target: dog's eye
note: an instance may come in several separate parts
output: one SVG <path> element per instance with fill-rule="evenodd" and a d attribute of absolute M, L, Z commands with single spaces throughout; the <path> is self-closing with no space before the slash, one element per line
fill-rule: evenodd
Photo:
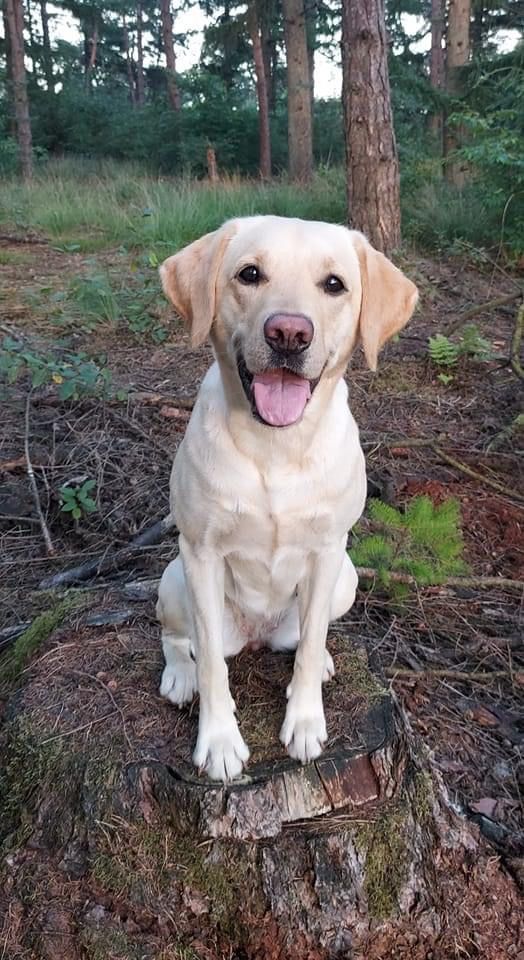
<path fill-rule="evenodd" d="M 323 288 L 325 292 L 329 294 L 336 295 L 341 293 L 346 290 L 346 288 L 343 282 L 340 278 L 335 275 L 330 275 L 323 281 Z"/>
<path fill-rule="evenodd" d="M 263 278 L 259 269 L 254 265 L 246 265 L 238 274 L 238 278 L 244 285 L 256 285 L 260 283 Z"/>

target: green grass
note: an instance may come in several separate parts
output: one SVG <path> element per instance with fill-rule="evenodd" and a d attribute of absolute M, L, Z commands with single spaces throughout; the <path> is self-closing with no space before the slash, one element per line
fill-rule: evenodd
<path fill-rule="evenodd" d="M 343 172 L 334 170 L 317 176 L 311 186 L 303 189 L 278 179 L 269 184 L 231 178 L 215 186 L 189 179 L 156 179 L 139 172 L 135 165 L 108 163 L 93 166 L 77 160 L 51 162 L 38 172 L 32 184 L 26 185 L 15 179 L 5 180 L 0 186 L 0 221 L 21 228 L 36 228 L 54 240 L 63 250 L 89 252 L 122 245 L 128 248 L 153 248 L 157 245 L 170 250 L 178 249 L 232 217 L 258 214 L 271 214 L 345 222 L 345 192 Z"/>

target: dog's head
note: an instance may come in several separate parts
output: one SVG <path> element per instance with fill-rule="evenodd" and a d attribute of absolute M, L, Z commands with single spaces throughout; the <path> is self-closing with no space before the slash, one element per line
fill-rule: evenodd
<path fill-rule="evenodd" d="M 378 353 L 384 343 L 408 322 L 418 298 L 416 286 L 382 254 L 374 250 L 362 234 L 337 225 L 268 216 L 234 219 L 166 260 L 161 267 L 162 287 L 189 328 L 193 345 L 198 345 L 210 334 L 218 359 L 236 372 L 239 402 L 248 403 L 255 418 L 271 426 L 286 426 L 299 421 L 320 380 L 342 375 L 355 344 L 360 338 L 369 367 L 376 369 Z"/>

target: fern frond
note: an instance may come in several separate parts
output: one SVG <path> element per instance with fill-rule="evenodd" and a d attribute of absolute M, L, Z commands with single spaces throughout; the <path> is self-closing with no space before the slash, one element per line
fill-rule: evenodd
<path fill-rule="evenodd" d="M 439 366 L 452 366 L 456 364 L 459 356 L 459 347 L 455 344 L 447 337 L 439 333 L 433 337 L 429 337 L 428 344 L 429 355 L 432 361 Z"/>
<path fill-rule="evenodd" d="M 400 511 L 376 498 L 368 500 L 368 512 L 371 520 L 386 527 L 394 529 L 403 529 L 403 518 Z"/>

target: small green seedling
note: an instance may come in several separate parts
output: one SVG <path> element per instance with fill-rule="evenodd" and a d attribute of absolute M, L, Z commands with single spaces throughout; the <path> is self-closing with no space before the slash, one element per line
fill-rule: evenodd
<path fill-rule="evenodd" d="M 73 486 L 65 485 L 60 488 L 61 512 L 70 514 L 76 522 L 85 516 L 96 511 L 97 507 L 95 500 L 89 495 L 95 486 L 95 480 L 90 479 L 85 481 L 80 486 Z"/>

